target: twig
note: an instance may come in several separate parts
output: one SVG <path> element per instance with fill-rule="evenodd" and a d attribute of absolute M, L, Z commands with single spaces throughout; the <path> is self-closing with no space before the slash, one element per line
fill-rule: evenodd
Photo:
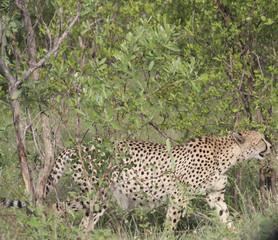
<path fill-rule="evenodd" d="M 212 53 L 217 57 L 220 59 L 222 58 L 213 50 L 204 44 L 200 42 L 197 38 L 194 37 L 194 40 L 203 47 L 210 51 Z M 229 68 L 230 69 L 233 67 L 224 60 L 222 60 Z"/>
<path fill-rule="evenodd" d="M 83 140 L 84 142 L 85 137 L 87 134 L 89 130 L 88 128 L 85 133 L 84 133 L 82 138 L 80 142 L 82 145 Z"/>
<path fill-rule="evenodd" d="M 36 127 L 32 127 L 33 124 L 36 118 L 39 117 L 42 112 L 41 110 L 33 120 L 31 120 L 31 116 L 29 110 L 28 110 L 27 114 L 29 118 L 31 121 L 31 122 L 25 129 L 24 134 L 24 138 L 26 135 L 26 131 L 27 133 L 28 128 L 31 128 L 32 133 L 34 141 L 34 144 L 40 157 L 40 159 L 44 159 L 44 156 L 40 149 L 38 142 L 36 138 Z"/>
<path fill-rule="evenodd" d="M 30 122 L 25 128 L 24 132 L 24 136 L 26 136 L 26 133 L 29 128 L 31 128 L 31 127 L 36 119 L 38 118 L 43 111 L 41 111 L 35 116 L 33 120 L 31 120 L 31 116 L 29 110 L 28 111 L 28 115 Z"/>
<path fill-rule="evenodd" d="M 77 145 L 78 144 L 71 134 L 71 131 L 70 133 L 69 128 L 67 120 L 63 120 L 63 118 L 59 116 L 61 121 L 62 121 L 65 127 L 65 129 L 68 135 L 75 145 Z"/>
<path fill-rule="evenodd" d="M 19 196 L 19 198 L 23 199 L 25 196 L 16 191 L 15 187 L 14 189 L 13 186 L 10 184 L 9 184 L 8 180 L 7 182 L 5 178 L 1 177 L 0 178 L 6 185 L 8 185 L 11 190 L 16 193 L 17 196 Z"/>
<path fill-rule="evenodd" d="M 263 71 L 260 63 L 260 59 L 258 55 L 255 53 L 253 54 L 256 56 L 258 64 L 262 77 L 264 77 Z"/>
<path fill-rule="evenodd" d="M 183 79 L 178 81 L 177 81 L 173 83 L 167 83 L 158 89 L 146 96 L 145 99 L 149 98 L 150 97 L 160 91 L 166 87 L 171 86 L 173 86 L 177 84 L 186 81 Z"/>
<path fill-rule="evenodd" d="M 19 79 L 15 84 L 15 87 L 18 88 L 22 83 L 24 81 L 37 69 L 41 67 L 52 54 L 59 51 L 59 48 L 62 43 L 67 36 L 74 25 L 79 18 L 81 10 L 81 5 L 79 2 L 77 9 L 77 13 L 75 17 L 68 27 L 62 35 L 58 40 L 55 46 L 46 54 L 44 58 L 43 58 L 38 62 L 28 69 L 24 76 Z M 2 65 L 1 60 L 1 59 L 3 60 L 0 55 L 0 65 Z M 4 70 L 7 70 L 7 67 L 5 66 L 6 69 Z"/>
<path fill-rule="evenodd" d="M 168 139 L 170 139 L 168 140 L 172 143 L 175 143 L 175 141 L 164 132 L 160 129 L 159 128 L 156 124 L 155 125 L 151 119 L 149 122 L 149 123 L 152 127 L 158 131 L 162 136 Z"/>

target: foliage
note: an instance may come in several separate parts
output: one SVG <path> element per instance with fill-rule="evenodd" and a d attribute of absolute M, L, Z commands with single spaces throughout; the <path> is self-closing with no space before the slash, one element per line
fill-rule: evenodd
<path fill-rule="evenodd" d="M 0 154 L 1 178 L 11 180 L 15 189 L 18 184 L 19 173 L 15 156 L 16 137 L 14 137 L 11 100 L 20 99 L 24 130 L 30 165 L 33 170 L 33 176 L 38 176 L 38 169 L 44 165 L 44 150 L 40 113 L 45 112 L 50 117 L 54 143 L 68 146 L 76 143 L 76 139 L 90 138 L 94 135 L 100 135 L 105 139 L 116 139 L 127 138 L 157 141 L 165 143 L 166 139 L 161 137 L 161 132 L 175 143 L 183 142 L 190 137 L 206 134 L 223 134 L 230 130 L 255 128 L 266 132 L 276 148 L 277 128 L 277 53 L 278 26 L 277 2 L 272 0 L 247 1 L 205 1 L 201 0 L 183 1 L 140 0 L 134 1 L 82 1 L 81 17 L 60 47 L 59 52 L 53 54 L 39 70 L 40 81 L 36 82 L 31 77 L 23 82 L 20 89 L 13 96 L 9 96 L 7 79 L 0 74 Z M 38 60 L 42 59 L 53 47 L 72 19 L 77 10 L 78 1 L 50 0 L 48 1 L 27 1 L 26 4 L 34 26 L 37 48 Z M 28 69 L 28 55 L 24 25 L 20 12 L 14 1 L 4 0 L 1 4 L 2 26 L 1 53 L 12 74 L 20 79 Z M 241 199 L 234 199 L 233 192 L 237 182 L 234 181 L 235 171 L 230 173 L 230 180 L 228 203 L 237 210 L 244 211 L 244 196 L 251 196 L 249 200 L 261 211 L 260 203 L 253 202 L 258 196 L 256 180 L 259 165 L 252 164 L 244 168 L 247 172 L 243 186 Z M 29 220 L 26 238 L 33 231 L 38 233 L 37 238 L 46 237 L 49 232 L 39 231 L 42 225 L 47 225 L 55 238 L 54 219 L 45 219 L 42 214 Z M 110 230 L 100 230 L 96 234 L 110 235 Z M 18 195 L 18 191 L 4 190 L 6 194 Z M 73 228 L 72 233 L 75 238 L 79 231 Z M 25 195 L 24 190 L 19 190 L 19 194 Z M 65 231 L 67 226 L 63 226 L 61 231 Z M 196 206 L 202 207 L 197 201 Z"/>

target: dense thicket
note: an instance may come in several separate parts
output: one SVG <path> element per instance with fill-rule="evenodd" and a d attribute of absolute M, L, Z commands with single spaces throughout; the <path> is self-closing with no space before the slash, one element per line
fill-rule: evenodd
<path fill-rule="evenodd" d="M 115 139 L 126 138 L 177 143 L 198 135 L 220 135 L 235 129 L 250 129 L 254 128 L 265 132 L 277 149 L 277 69 L 278 9 L 275 0 L 239 1 L 215 0 L 171 1 L 151 0 L 125 1 L 116 0 L 100 1 L 53 0 L 47 1 L 2 0 L 1 4 L 0 27 L 0 70 L 0 152 L 1 166 L 4 171 L 0 171 L 3 189 L 18 173 L 17 169 L 8 166 L 17 166 L 16 153 L 18 157 L 26 196 L 33 203 L 44 204 L 44 189 L 46 178 L 52 166 L 57 149 L 75 144 L 79 145 L 84 139 L 97 135 L 102 137 Z M 238 211 L 240 197 L 246 186 L 254 190 L 259 189 L 264 203 L 266 203 L 270 192 L 274 202 L 276 197 L 275 154 L 259 168 L 252 165 L 249 169 L 248 175 L 243 175 L 240 168 L 231 174 L 232 179 L 236 178 L 230 188 L 231 197 L 230 201 Z M 254 173 L 260 173 L 260 185 L 250 183 L 250 175 L 255 182 Z M 15 186 L 11 194 L 18 197 L 18 191 Z"/>

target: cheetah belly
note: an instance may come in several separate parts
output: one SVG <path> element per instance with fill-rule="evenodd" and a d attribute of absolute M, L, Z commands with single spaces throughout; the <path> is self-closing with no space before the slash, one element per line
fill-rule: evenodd
<path fill-rule="evenodd" d="M 124 210 L 132 209 L 131 206 L 132 204 L 131 199 L 124 194 L 123 194 L 121 189 L 120 188 L 117 184 L 113 183 L 112 185 L 112 189 L 113 195 L 117 201 L 120 207 Z"/>
<path fill-rule="evenodd" d="M 137 207 L 143 208 L 144 213 L 145 212 L 149 212 L 154 208 L 160 206 L 163 202 L 163 201 L 168 199 L 168 194 L 161 194 L 162 190 L 161 189 L 157 189 L 154 191 L 150 192 L 149 188 L 140 188 L 136 189 L 132 186 L 124 185 L 123 182 L 117 182 L 119 183 L 112 182 L 111 187 L 112 192 L 120 207 L 124 210 L 129 210 L 133 209 Z"/>

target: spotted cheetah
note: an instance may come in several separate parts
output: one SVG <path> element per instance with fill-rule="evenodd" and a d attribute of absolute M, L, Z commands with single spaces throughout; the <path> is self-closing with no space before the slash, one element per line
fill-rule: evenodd
<path fill-rule="evenodd" d="M 192 139 L 185 144 L 174 146 L 170 149 L 165 145 L 147 142 L 123 141 L 115 144 L 115 152 L 120 153 L 124 156 L 122 160 L 125 165 L 129 166 L 120 171 L 116 169 L 109 181 L 109 191 L 115 198 L 122 209 L 127 210 L 142 207 L 149 210 L 162 204 L 165 200 L 169 202 L 165 225 L 165 229 L 174 231 L 189 197 L 198 193 L 206 194 L 206 199 L 211 209 L 215 209 L 221 221 L 230 227 L 232 223 L 228 220 L 229 212 L 224 199 L 224 194 L 227 183 L 227 178 L 226 173 L 232 166 L 245 160 L 254 159 L 264 159 L 265 155 L 271 152 L 271 144 L 267 141 L 262 133 L 255 131 L 241 131 L 239 132 L 233 132 L 226 136 L 220 136 L 216 137 L 204 136 Z M 55 186 L 62 175 L 67 164 L 71 162 L 76 152 L 71 149 L 65 149 L 60 155 L 49 176 L 47 186 L 47 193 Z M 54 205 L 55 211 L 62 211 L 66 206 L 75 210 L 82 208 L 89 209 L 89 203 L 81 198 L 69 203 L 58 203 Z M 89 186 L 79 173 L 83 171 L 80 163 L 76 162 L 70 166 L 73 173 L 73 180 L 78 183 L 83 191 L 87 191 Z M 104 193 L 98 211 L 93 212 L 91 230 L 105 211 L 107 207 L 107 193 Z M 87 228 L 89 220 L 89 211 L 87 211 L 83 219 L 82 224 Z M 97 176 L 92 176 L 92 184 L 99 182 Z M 93 174 L 95 173 L 92 164 L 90 168 Z M 92 163 L 97 159 L 91 159 Z"/>

